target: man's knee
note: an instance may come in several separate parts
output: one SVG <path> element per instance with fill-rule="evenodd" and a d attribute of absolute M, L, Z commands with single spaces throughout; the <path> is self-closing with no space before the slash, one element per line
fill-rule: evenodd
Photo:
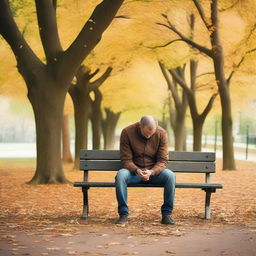
<path fill-rule="evenodd" d="M 121 169 L 117 172 L 117 173 L 115 177 L 116 184 L 117 183 L 122 182 L 126 182 L 130 174 L 130 171 L 127 169 L 123 169 L 125 168 Z"/>
<path fill-rule="evenodd" d="M 176 176 L 174 172 L 169 169 L 165 169 L 161 172 L 164 177 L 164 179 L 168 182 L 175 183 L 176 179 Z"/>

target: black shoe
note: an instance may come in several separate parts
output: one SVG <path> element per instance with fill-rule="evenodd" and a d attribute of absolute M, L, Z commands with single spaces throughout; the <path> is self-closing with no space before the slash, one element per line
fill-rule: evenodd
<path fill-rule="evenodd" d="M 173 225 L 175 224 L 175 222 L 172 216 L 173 215 L 164 215 L 166 216 L 162 216 L 162 221 L 161 222 L 162 224 Z"/>
<path fill-rule="evenodd" d="M 128 220 L 128 216 L 124 215 L 122 217 L 121 215 L 116 223 L 118 225 L 125 226 L 127 224 Z"/>

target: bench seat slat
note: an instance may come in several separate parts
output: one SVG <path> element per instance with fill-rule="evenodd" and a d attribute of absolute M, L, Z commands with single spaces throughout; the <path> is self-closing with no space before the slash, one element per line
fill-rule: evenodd
<path fill-rule="evenodd" d="M 169 153 L 169 157 L 170 161 L 195 161 L 202 162 L 200 161 L 209 162 L 214 162 L 215 160 L 215 153 L 213 152 L 188 152 L 174 151 L 170 151 Z M 89 159 L 90 160 L 94 160 L 92 159 L 99 160 L 119 160 L 120 158 L 120 154 L 119 150 L 105 150 L 107 151 L 99 150 L 81 150 L 80 153 L 80 159 L 83 160 Z"/>
<path fill-rule="evenodd" d="M 176 183 L 175 187 L 178 188 L 203 188 L 201 189 L 208 188 L 214 188 L 219 189 L 217 188 L 222 188 L 222 185 L 220 184 L 215 184 L 197 183 Z M 115 187 L 115 183 L 113 182 L 75 182 L 74 185 L 76 187 Z M 131 184 L 127 186 L 129 187 L 164 187 L 161 185 L 145 183 L 141 183 L 139 184 Z"/>
<path fill-rule="evenodd" d="M 168 162 L 168 168 L 175 172 L 183 172 L 187 173 L 191 172 L 196 173 L 214 173 L 215 171 L 215 163 L 211 162 L 187 162 L 171 161 L 173 162 Z M 80 163 L 80 170 L 87 170 L 104 171 L 117 170 L 121 169 L 121 161 L 119 160 L 81 160 Z"/>

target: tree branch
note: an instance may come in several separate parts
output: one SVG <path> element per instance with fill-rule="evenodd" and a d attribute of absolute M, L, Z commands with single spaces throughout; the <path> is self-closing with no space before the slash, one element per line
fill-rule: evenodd
<path fill-rule="evenodd" d="M 9 4 L 7 0 L 0 0 L 0 33 L 10 46 L 14 54 L 17 61 L 17 66 L 20 73 L 24 76 L 29 72 L 34 72 L 36 68 L 43 67 L 43 64 L 30 47 L 20 32 L 12 16 Z"/>
<path fill-rule="evenodd" d="M 205 83 L 203 84 L 198 85 L 196 88 L 197 90 L 200 89 L 200 91 L 205 90 L 213 89 L 215 87 L 212 87 L 212 84 L 215 80 L 214 81 Z M 210 88 L 208 87 L 211 86 Z"/>
<path fill-rule="evenodd" d="M 185 69 L 181 68 L 181 66 L 176 67 L 175 69 L 173 69 L 181 79 L 185 82 L 184 75 L 184 70 Z"/>
<path fill-rule="evenodd" d="M 82 66 L 81 64 L 77 70 L 75 77 L 76 77 L 77 81 L 84 81 L 84 79 L 87 79 L 89 82 L 89 78 L 88 78 L 90 70 L 89 70 L 87 66 L 83 65 Z"/>
<path fill-rule="evenodd" d="M 213 105 L 214 101 L 218 94 L 219 93 L 216 93 L 212 95 L 207 105 L 204 110 L 200 116 L 201 118 L 205 119 L 208 114 L 210 111 Z"/>
<path fill-rule="evenodd" d="M 62 49 L 58 33 L 57 23 L 56 18 L 56 14 L 53 0 L 35 0 L 36 3 L 37 15 L 38 22 L 40 35 L 45 54 L 47 61 L 48 64 L 55 64 L 57 61 L 58 56 L 57 56 L 61 51 L 62 53 Z"/>
<path fill-rule="evenodd" d="M 89 90 L 89 91 L 98 89 L 110 75 L 110 74 L 112 71 L 112 67 L 108 67 L 104 73 L 103 73 L 101 77 L 92 82 L 90 82 L 88 86 Z"/>
<path fill-rule="evenodd" d="M 246 38 L 244 38 L 243 42 L 246 43 L 248 42 L 256 30 L 256 23 L 254 24 L 253 25 L 249 32 L 248 31 L 248 36 L 247 34 Z M 236 51 L 235 49 L 234 54 L 236 54 L 237 49 Z"/>
<path fill-rule="evenodd" d="M 189 23 L 191 35 L 190 33 L 190 39 L 193 40 L 194 36 L 194 30 L 195 22 L 195 18 L 194 14 L 191 14 L 189 18 Z"/>
<path fill-rule="evenodd" d="M 173 69 L 169 69 L 169 71 L 173 77 L 182 88 L 187 91 L 188 89 L 189 91 L 189 89 L 185 81 L 178 73 L 178 72 Z"/>
<path fill-rule="evenodd" d="M 190 87 L 193 93 L 195 92 L 196 88 L 196 77 L 197 79 L 196 75 L 198 63 L 198 61 L 194 61 L 192 58 L 190 61 L 190 83 L 191 83 Z"/>
<path fill-rule="evenodd" d="M 227 79 L 227 84 L 229 85 L 232 78 L 234 74 L 241 65 L 245 59 L 247 54 L 249 54 L 255 51 L 256 51 L 256 48 L 253 48 L 253 49 L 246 51 L 245 55 L 244 55 L 238 63 L 239 64 L 236 64 L 234 69 L 232 71 Z"/>
<path fill-rule="evenodd" d="M 115 16 L 115 18 L 128 19 L 133 19 L 129 17 L 130 16 L 122 15 L 117 15 L 119 16 Z"/>
<path fill-rule="evenodd" d="M 174 107 L 173 106 L 171 99 L 171 97 L 168 97 L 169 114 L 170 118 L 170 122 L 173 129 L 175 129 L 176 125 L 176 122 L 177 112 L 176 112 Z"/>
<path fill-rule="evenodd" d="M 248 54 L 249 54 L 255 51 L 256 51 L 256 48 L 254 48 L 249 50 L 245 53 Z"/>
<path fill-rule="evenodd" d="M 180 32 L 168 21 L 169 25 L 169 26 L 165 24 L 161 23 L 155 23 L 157 24 L 166 27 L 178 35 L 182 41 L 186 42 L 188 44 L 194 48 L 195 48 L 201 52 L 207 55 L 212 58 L 212 51 L 209 49 L 203 46 L 202 46 L 190 39 L 185 36 Z"/>
<path fill-rule="evenodd" d="M 175 69 L 170 69 L 169 71 L 172 75 L 175 80 L 181 87 L 185 93 L 188 100 L 191 113 L 192 116 L 197 116 L 198 114 L 197 108 L 196 105 L 195 96 L 193 90 L 188 87 L 184 78 L 184 70 L 182 76 L 179 74 L 181 71 L 181 67 L 178 73 Z"/>
<path fill-rule="evenodd" d="M 98 67 L 93 73 L 89 74 L 89 79 L 93 78 L 100 70 Z"/>
<path fill-rule="evenodd" d="M 176 40 L 172 40 L 162 45 L 156 46 L 148 46 L 148 48 L 153 49 L 159 48 L 163 48 L 175 42 L 180 41 L 184 41 L 181 39 L 174 39 Z"/>
<path fill-rule="evenodd" d="M 198 78 L 205 75 L 214 75 L 216 73 L 212 72 L 207 72 L 200 74 L 196 76 Z"/>
<path fill-rule="evenodd" d="M 65 74 L 65 78 L 69 81 L 71 80 L 77 68 L 101 39 L 102 34 L 110 24 L 124 0 L 104 0 L 96 7 L 91 16 L 82 29 L 74 41 L 64 53 L 60 64 L 59 69 L 58 76 L 61 77 Z"/>
<path fill-rule="evenodd" d="M 179 107 L 181 104 L 181 102 L 176 89 L 175 88 L 169 76 L 164 64 L 159 61 L 158 62 L 158 63 L 162 72 L 164 76 L 168 86 L 168 90 L 172 93 L 172 95 L 176 108 L 180 108 Z"/>
<path fill-rule="evenodd" d="M 234 8 L 236 4 L 238 4 L 240 0 L 237 0 L 237 1 L 233 3 L 233 4 L 226 8 L 223 8 L 219 10 L 221 12 Z"/>
<path fill-rule="evenodd" d="M 208 30 L 210 30 L 212 26 L 212 24 L 209 24 L 209 23 L 206 18 L 204 11 L 201 4 L 200 5 L 200 1 L 196 0 L 193 0 L 194 3 L 203 22 Z"/>

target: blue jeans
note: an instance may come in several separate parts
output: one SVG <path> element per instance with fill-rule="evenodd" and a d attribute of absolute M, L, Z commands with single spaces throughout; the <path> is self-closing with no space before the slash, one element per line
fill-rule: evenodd
<path fill-rule="evenodd" d="M 124 215 L 128 216 L 127 195 L 127 184 L 151 183 L 154 184 L 162 184 L 164 187 L 164 202 L 161 208 L 161 212 L 163 216 L 171 214 L 173 209 L 174 202 L 175 188 L 175 180 L 176 182 L 175 174 L 171 170 L 167 169 L 162 170 L 159 175 L 151 176 L 149 181 L 144 181 L 138 176 L 134 173 L 131 172 L 127 169 L 120 169 L 117 174 L 115 178 L 116 188 L 116 195 L 118 203 L 118 212 L 120 216 Z"/>

